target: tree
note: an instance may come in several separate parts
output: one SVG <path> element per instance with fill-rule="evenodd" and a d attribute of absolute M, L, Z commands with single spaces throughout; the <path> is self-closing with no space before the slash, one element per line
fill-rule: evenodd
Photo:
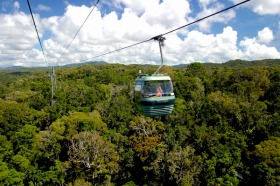
<path fill-rule="evenodd" d="M 162 133 L 164 130 L 164 126 L 162 122 L 153 120 L 154 119 L 144 117 L 142 116 L 138 116 L 135 120 L 130 122 L 129 126 L 132 132 L 133 132 L 131 136 L 129 137 L 131 145 L 133 146 L 136 153 L 140 158 L 143 162 L 146 158 L 148 158 L 150 150 L 151 150 L 155 147 L 160 144 Z"/>
<path fill-rule="evenodd" d="M 11 157 L 13 153 L 13 149 L 12 144 L 10 141 L 8 141 L 6 136 L 2 135 L 0 135 L 0 161 L 4 161 L 8 159 L 10 159 L 10 157 Z"/>
<path fill-rule="evenodd" d="M 166 157 L 168 165 L 168 169 L 170 173 L 171 177 L 171 179 L 175 180 L 177 185 L 187 185 L 185 186 L 192 185 L 199 185 L 199 183 L 198 176 L 201 170 L 202 164 L 202 160 L 200 156 L 195 156 L 194 152 L 196 150 L 189 146 L 184 147 L 186 148 L 181 148 L 175 149 L 168 153 L 167 157 Z"/>
<path fill-rule="evenodd" d="M 36 134 L 38 130 L 38 128 L 34 126 L 28 124 L 26 125 L 25 125 L 17 132 L 11 137 L 11 141 L 12 141 L 15 147 L 14 150 L 14 152 L 27 155 L 33 157 L 33 152 L 28 152 L 31 150 L 32 150 L 33 139 Z"/>
<path fill-rule="evenodd" d="M 45 123 L 47 119 L 47 114 L 42 111 L 37 111 L 28 107 L 26 104 L 22 103 L 18 103 L 14 101 L 8 101 L 0 99 L 0 134 L 6 135 L 9 139 L 13 134 L 19 130 L 25 125 L 30 123 L 34 126 L 40 127 L 45 126 Z"/>
<path fill-rule="evenodd" d="M 259 185 L 280 185 L 280 138 L 278 137 L 271 137 L 270 139 L 266 140 L 255 146 L 255 149 L 251 155 L 253 159 L 252 159 L 254 164 L 252 172 L 253 173 L 251 177 L 252 184 Z"/>
<path fill-rule="evenodd" d="M 18 172 L 14 169 L 9 169 L 6 163 L 1 161 L 0 162 L 0 179 L 1 185 L 14 185 L 23 186 L 24 184 L 24 180 L 25 174 L 23 173 Z"/>
<path fill-rule="evenodd" d="M 118 132 L 122 134 L 126 134 L 128 131 L 128 123 L 132 120 L 133 116 L 132 116 L 134 109 L 133 111 L 132 104 L 133 106 L 132 102 L 127 99 L 128 98 L 122 95 L 118 95 L 118 96 L 112 98 L 108 111 L 104 117 L 103 117 L 109 128 L 114 129 Z"/>
<path fill-rule="evenodd" d="M 168 122 L 173 124 L 174 125 L 184 125 L 188 123 L 190 126 L 194 121 L 194 110 L 192 109 L 190 104 L 186 103 L 186 101 L 185 100 L 180 98 L 176 98 L 174 108 L 171 114 L 167 116 L 167 118 Z"/>
<path fill-rule="evenodd" d="M 78 179 L 76 180 L 75 180 L 73 184 L 71 183 L 67 184 L 67 186 L 92 186 L 92 184 L 91 183 L 86 181 L 83 179 Z"/>
<path fill-rule="evenodd" d="M 119 167 L 118 163 L 119 159 L 119 156 L 115 149 L 114 145 L 99 135 L 98 132 L 80 132 L 72 137 L 70 141 L 68 153 L 69 157 L 69 161 L 72 163 L 73 167 L 77 173 L 83 170 L 87 169 L 92 175 L 85 175 L 87 180 L 89 180 L 95 183 L 102 183 L 109 179 L 114 174 L 118 172 Z"/>

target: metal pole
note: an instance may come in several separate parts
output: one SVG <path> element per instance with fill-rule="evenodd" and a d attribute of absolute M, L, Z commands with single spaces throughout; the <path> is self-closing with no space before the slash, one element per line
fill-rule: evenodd
<path fill-rule="evenodd" d="M 161 69 L 163 65 L 163 61 L 162 48 L 164 45 L 164 43 L 163 43 L 165 39 L 165 37 L 162 37 L 161 35 L 154 38 L 155 41 L 156 39 L 159 43 L 159 44 L 161 59 L 161 64 L 157 70 L 156 70 L 154 74 L 157 74 L 160 69 Z"/>
<path fill-rule="evenodd" d="M 54 106 L 55 100 L 54 102 L 54 98 L 56 87 L 56 78 L 54 68 L 53 66 L 52 68 L 51 80 L 52 84 L 52 93 L 51 102 L 51 106 Z"/>

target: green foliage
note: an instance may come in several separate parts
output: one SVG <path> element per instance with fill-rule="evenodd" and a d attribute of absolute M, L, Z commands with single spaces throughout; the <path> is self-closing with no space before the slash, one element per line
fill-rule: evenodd
<path fill-rule="evenodd" d="M 12 164 L 14 164 L 14 165 L 18 170 L 22 172 L 26 172 L 28 169 L 30 165 L 30 161 L 25 157 L 20 155 L 16 155 L 12 157 Z"/>
<path fill-rule="evenodd" d="M 90 113 L 88 113 L 76 112 L 68 116 L 64 116 L 51 124 L 50 127 L 51 131 L 62 137 L 62 139 L 65 138 L 68 140 L 73 136 L 79 132 L 86 131 L 102 131 L 102 132 L 107 130 L 107 126 L 101 119 L 101 117 L 98 111 L 94 111 Z"/>
<path fill-rule="evenodd" d="M 129 181 L 131 182 L 128 182 L 122 186 L 137 186 L 133 181 Z"/>
<path fill-rule="evenodd" d="M 173 111 L 170 115 L 163 117 L 149 118 L 137 115 L 132 101 L 133 85 L 139 69 L 144 73 L 152 73 L 158 68 L 154 66 L 126 65 L 115 64 L 93 65 L 57 69 L 57 88 L 55 92 L 53 104 L 51 106 L 51 83 L 48 70 L 42 69 L 31 69 L 12 71 L 0 71 L 0 185 L 66 185 L 71 186 L 82 185 L 86 186 L 97 185 L 279 185 L 280 181 L 280 139 L 280 73 L 279 60 L 265 60 L 253 62 L 237 60 L 222 64 L 212 64 L 194 63 L 184 68 L 176 68 L 165 66 L 161 69 L 162 73 L 168 73 L 173 80 L 176 99 Z"/>
<path fill-rule="evenodd" d="M 134 111 L 132 107 L 134 107 L 133 106 L 132 102 L 127 99 L 128 98 L 122 95 L 118 95 L 114 97 L 113 97 L 110 102 L 108 106 L 108 109 L 104 112 L 106 112 L 105 116 L 103 117 L 105 122 L 107 123 L 108 127 L 115 130 L 120 133 L 124 134 L 128 132 L 127 127 L 128 129 L 128 123 L 132 120 L 133 116 L 134 115 L 132 115 Z"/>
<path fill-rule="evenodd" d="M 30 108 L 23 103 L 19 103 L 15 101 L 4 100 L 0 99 L 0 127 L 1 125 L 0 133 L 5 135 L 8 137 L 12 136 L 15 132 L 19 130 L 26 124 L 31 124 L 34 126 L 40 127 L 40 128 L 45 125 L 45 122 L 47 118 L 47 114 L 41 111 L 38 111 Z"/>
<path fill-rule="evenodd" d="M 271 137 L 270 139 L 263 141 L 259 144 L 255 146 L 255 149 L 252 154 L 252 159 L 254 163 L 253 169 L 252 172 L 253 173 L 251 179 L 256 183 L 260 183 L 263 185 L 279 185 L 280 177 L 280 138 L 278 137 Z"/>
<path fill-rule="evenodd" d="M 270 139 L 262 142 L 258 145 L 256 145 L 256 149 L 254 154 L 258 160 L 263 161 L 268 165 L 272 167 L 280 167 L 280 138 L 274 137 L 273 137 Z"/>
<path fill-rule="evenodd" d="M 198 185 L 200 181 L 196 179 L 201 170 L 202 161 L 201 157 L 193 155 L 195 151 L 192 147 L 188 146 L 184 147 L 186 148 L 180 149 L 182 148 L 172 150 L 172 151 L 168 153 L 167 157 L 168 169 L 170 173 L 171 177 L 171 178 L 175 180 L 177 185 Z"/>
<path fill-rule="evenodd" d="M 119 167 L 118 163 L 119 159 L 118 153 L 114 149 L 114 145 L 109 142 L 101 137 L 97 132 L 81 132 L 81 133 L 74 135 L 70 141 L 69 152 L 68 150 L 69 160 L 72 165 L 72 169 L 75 169 L 77 173 L 78 171 L 85 169 L 92 174 L 85 178 L 93 181 L 91 182 L 98 183 L 102 183 L 110 180 L 110 175 L 117 173 Z"/>
<path fill-rule="evenodd" d="M 1 162 L 0 160 L 0 179 L 1 185 L 16 185 L 23 186 L 25 174 L 23 173 L 17 172 L 15 169 L 11 168 L 13 169 L 8 168 L 7 164 L 5 162 Z"/>
<path fill-rule="evenodd" d="M 76 180 L 75 180 L 73 184 L 71 183 L 67 184 L 67 186 L 92 186 L 92 184 L 91 183 L 86 181 L 82 179 L 78 179 Z"/>
<path fill-rule="evenodd" d="M 150 152 L 160 144 L 161 136 L 161 135 L 164 130 L 164 126 L 162 122 L 153 120 L 150 118 L 141 117 L 137 117 L 135 121 L 130 122 L 129 126 L 132 132 L 133 132 L 131 136 L 130 137 L 129 136 L 130 142 L 136 153 L 142 161 L 145 161 L 149 156 Z"/>
<path fill-rule="evenodd" d="M 6 136 L 2 135 L 0 135 L 0 161 L 2 161 L 8 158 L 13 154 L 13 150 L 12 143 L 9 141 L 8 141 Z"/>

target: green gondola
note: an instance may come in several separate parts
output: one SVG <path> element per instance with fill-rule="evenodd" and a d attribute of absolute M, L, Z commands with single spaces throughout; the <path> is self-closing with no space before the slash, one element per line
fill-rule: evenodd
<path fill-rule="evenodd" d="M 172 82 L 170 77 L 166 75 L 160 74 L 154 74 L 152 75 L 141 75 L 137 77 L 134 88 L 134 100 L 137 111 L 146 116 L 163 116 L 171 113 L 173 109 L 175 100 L 175 95 L 174 95 Z"/>
<path fill-rule="evenodd" d="M 151 75 L 139 75 L 135 81 L 134 92 L 134 101 L 137 111 L 146 116 L 163 116 L 171 113 L 173 109 L 175 101 L 175 96 L 173 91 L 173 87 L 171 79 L 168 75 L 162 74 L 157 74 L 163 65 L 163 60 L 162 51 L 161 47 L 164 46 L 164 42 L 165 38 L 160 35 L 153 38 L 151 38 L 159 42 L 159 45 L 161 57 L 161 66 L 157 69 L 155 73 Z"/>

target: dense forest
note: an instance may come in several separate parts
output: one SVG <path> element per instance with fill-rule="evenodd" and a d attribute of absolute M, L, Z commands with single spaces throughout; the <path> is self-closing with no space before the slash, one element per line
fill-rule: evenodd
<path fill-rule="evenodd" d="M 49 69 L 34 69 L 4 70 L 0 72 L 0 185 L 28 185 L 32 186 L 49 185 L 71 186 L 116 185 L 132 186 L 137 185 L 183 185 L 187 186 L 207 185 L 211 186 L 228 185 L 256 185 L 265 186 L 280 185 L 280 60 L 270 60 L 257 63 L 237 60 L 222 64 L 212 64 L 194 63 L 184 67 L 162 67 L 162 73 L 166 73 L 172 78 L 176 97 L 173 113 L 164 117 L 150 118 L 137 114 L 133 102 L 133 85 L 139 69 L 144 73 L 153 73 L 157 66 L 139 65 L 103 64 L 96 65 L 90 64 L 82 66 L 56 69 L 57 86 L 55 92 L 53 105 L 51 104 L 52 88 Z"/>

